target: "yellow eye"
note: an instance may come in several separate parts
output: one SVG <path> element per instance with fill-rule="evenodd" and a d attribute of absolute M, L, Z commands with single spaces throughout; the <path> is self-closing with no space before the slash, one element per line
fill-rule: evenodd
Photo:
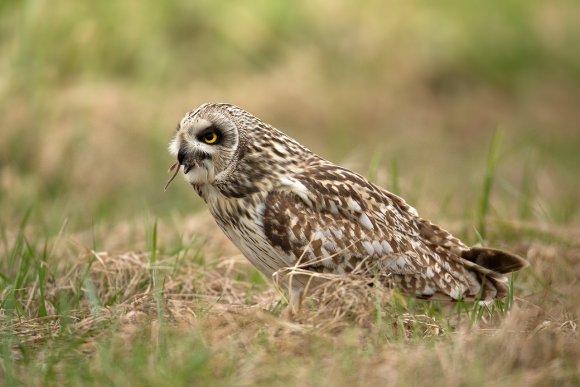
<path fill-rule="evenodd" d="M 215 132 L 212 132 L 205 134 L 203 137 L 204 142 L 208 144 L 213 144 L 218 140 L 218 136 Z"/>

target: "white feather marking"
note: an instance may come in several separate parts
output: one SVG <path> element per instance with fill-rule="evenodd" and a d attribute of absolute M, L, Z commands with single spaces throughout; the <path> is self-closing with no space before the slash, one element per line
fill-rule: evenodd
<path fill-rule="evenodd" d="M 410 274 L 414 272 L 413 268 L 409 264 L 408 256 L 400 254 L 401 255 L 396 255 L 383 260 L 382 259 L 383 266 L 387 271 L 392 272 L 398 274 Z"/>
<path fill-rule="evenodd" d="M 208 174 L 206 169 L 202 167 L 193 167 L 188 173 L 184 175 L 185 179 L 190 183 L 195 184 L 202 184 L 207 183 L 208 179 Z M 183 169 L 183 165 L 181 168 Z"/>
<path fill-rule="evenodd" d="M 462 297 L 464 292 L 463 287 L 459 285 L 458 285 L 454 287 L 449 294 L 450 297 L 454 299 L 458 299 Z"/>
<path fill-rule="evenodd" d="M 323 248 L 332 254 L 336 252 L 337 251 L 337 247 L 336 243 L 332 242 L 324 242 L 322 246 Z"/>
<path fill-rule="evenodd" d="M 178 138 L 174 138 L 172 142 L 170 143 L 169 147 L 169 151 L 173 156 L 177 156 L 179 149 L 179 143 L 177 139 Z"/>
<path fill-rule="evenodd" d="M 418 212 L 414 207 L 410 206 L 408 208 L 408 212 L 414 216 L 416 217 L 420 216 L 418 214 Z"/>
<path fill-rule="evenodd" d="M 431 267 L 427 267 L 425 274 L 427 278 L 432 278 L 434 275 L 433 269 Z"/>
<path fill-rule="evenodd" d="M 373 225 L 368 216 L 364 213 L 362 213 L 359 218 L 359 222 L 366 228 L 369 230 L 373 230 L 374 229 Z"/>
<path fill-rule="evenodd" d="M 264 203 L 260 203 L 256 205 L 256 212 L 257 210 L 258 217 L 257 219 L 261 222 L 263 221 L 263 217 L 265 212 L 265 208 L 266 208 Z"/>
<path fill-rule="evenodd" d="M 375 229 L 372 222 L 371 221 L 367 215 L 363 212 L 359 217 L 358 219 L 360 223 L 361 224 L 368 229 L 372 231 L 373 230 Z"/>
<path fill-rule="evenodd" d="M 313 208 L 313 205 L 311 201 L 308 197 L 309 193 L 308 189 L 300 182 L 293 179 L 287 178 L 283 178 L 281 182 L 284 185 L 288 187 L 290 191 L 298 195 L 309 207 Z"/>
<path fill-rule="evenodd" d="M 421 294 L 425 296 L 430 296 L 436 293 L 436 289 L 426 286 L 423 290 Z"/>
<path fill-rule="evenodd" d="M 379 255 L 379 256 L 383 254 L 383 249 L 380 242 L 376 240 L 375 239 L 372 243 L 373 248 L 377 255 Z"/>
<path fill-rule="evenodd" d="M 283 154 L 283 155 L 287 155 L 288 154 L 286 149 L 276 142 L 275 141 L 272 145 L 273 148 L 276 149 L 277 152 Z"/>
<path fill-rule="evenodd" d="M 212 122 L 206 119 L 197 117 L 196 118 L 192 123 L 192 129 L 197 132 L 198 132 L 205 129 L 210 127 L 212 124 Z"/>
<path fill-rule="evenodd" d="M 389 254 L 393 252 L 393 251 L 390 244 L 386 241 L 382 241 L 381 244 L 381 245 L 383 249 L 384 254 Z"/>
<path fill-rule="evenodd" d="M 343 232 L 341 230 L 332 228 L 332 232 L 337 239 L 342 239 L 343 237 Z"/>
<path fill-rule="evenodd" d="M 372 245 L 371 243 L 367 241 L 363 241 L 362 243 L 368 254 L 371 256 L 374 254 L 374 250 Z"/>
<path fill-rule="evenodd" d="M 333 202 L 331 202 L 330 205 L 330 212 L 334 214 L 338 214 L 338 209 L 335 203 Z"/>
<path fill-rule="evenodd" d="M 350 198 L 348 198 L 347 202 L 348 208 L 355 212 L 359 212 L 363 210 L 362 209 L 359 203 L 358 203 L 354 200 Z"/>

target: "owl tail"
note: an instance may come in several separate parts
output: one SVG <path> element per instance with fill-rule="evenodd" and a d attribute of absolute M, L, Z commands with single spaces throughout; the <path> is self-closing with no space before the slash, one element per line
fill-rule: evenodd
<path fill-rule="evenodd" d="M 504 274 L 520 270 L 528 266 L 528 262 L 524 259 L 518 256 L 501 250 L 489 248 L 474 247 L 467 250 L 463 251 L 461 255 L 462 258 L 486 269 L 488 269 L 498 273 Z"/>
<path fill-rule="evenodd" d="M 471 288 L 479 290 L 467 296 L 472 299 L 489 300 L 506 296 L 508 292 L 508 287 L 507 278 L 505 274 L 520 270 L 528 266 L 528 262 L 519 256 L 500 250 L 488 248 L 474 247 L 461 253 L 462 262 L 469 275 L 472 284 L 476 285 Z"/>

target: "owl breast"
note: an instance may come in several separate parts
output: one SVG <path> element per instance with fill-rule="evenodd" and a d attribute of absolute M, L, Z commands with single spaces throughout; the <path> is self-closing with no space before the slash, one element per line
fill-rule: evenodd
<path fill-rule="evenodd" d="M 224 196 L 215 188 L 209 186 L 200 193 L 208 205 L 209 210 L 217 224 L 227 237 L 256 268 L 269 278 L 279 269 L 288 265 L 281 252 L 270 243 L 265 235 L 263 218 L 265 207 L 265 194 L 259 192 L 240 198 Z"/>

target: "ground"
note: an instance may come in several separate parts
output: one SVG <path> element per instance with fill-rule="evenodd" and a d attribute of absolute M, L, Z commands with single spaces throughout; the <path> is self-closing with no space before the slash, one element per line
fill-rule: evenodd
<path fill-rule="evenodd" d="M 247 7 L 224 1 L 187 3 L 176 0 L 93 4 L 33 1 L 0 3 L 0 378 L 3 384 L 274 385 L 580 385 L 580 338 L 578 333 L 580 260 L 579 166 L 580 162 L 580 53 L 575 46 L 580 37 L 579 8 L 573 1 L 535 2 L 500 1 L 476 5 L 446 0 L 436 6 L 427 1 L 360 5 L 348 2 L 257 2 Z M 282 292 L 256 271 L 223 236 L 191 188 L 178 179 L 164 192 L 168 167 L 174 162 L 166 149 L 176 124 L 185 112 L 208 100 L 235 103 L 282 130 L 322 156 L 358 172 L 403 197 L 423 215 L 471 244 L 479 243 L 512 251 L 529 260 L 530 267 L 513 276 L 510 296 L 489 307 L 419 301 L 377 286 L 370 288 L 355 278 L 335 278 L 306 298 L 299 310 L 291 311 Z"/>

